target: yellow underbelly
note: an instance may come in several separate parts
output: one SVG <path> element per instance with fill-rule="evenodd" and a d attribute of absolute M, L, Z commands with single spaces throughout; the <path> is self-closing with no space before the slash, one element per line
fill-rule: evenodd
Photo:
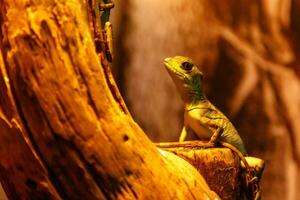
<path fill-rule="evenodd" d="M 186 112 L 184 116 L 185 120 L 185 125 L 195 133 L 199 138 L 200 139 L 209 139 L 212 135 L 213 134 L 205 125 L 201 124 L 198 116 L 197 115 L 198 113 L 196 112 L 194 113 L 190 111 L 191 112 Z"/>

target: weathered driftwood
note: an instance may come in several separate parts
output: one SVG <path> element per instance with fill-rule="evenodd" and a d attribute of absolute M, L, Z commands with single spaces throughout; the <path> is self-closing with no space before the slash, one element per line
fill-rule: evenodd
<path fill-rule="evenodd" d="M 217 195 L 211 191 L 201 175 L 187 162 L 171 153 L 159 151 L 122 107 L 120 99 L 116 98 L 116 90 L 111 87 L 111 83 L 96 53 L 95 49 L 81 1 L 68 1 L 56 0 L 52 1 L 0 0 L 0 28 L 0 46 L 1 54 L 0 67 L 1 71 L 0 80 L 0 178 L 9 199 L 165 199 L 218 199 Z"/>

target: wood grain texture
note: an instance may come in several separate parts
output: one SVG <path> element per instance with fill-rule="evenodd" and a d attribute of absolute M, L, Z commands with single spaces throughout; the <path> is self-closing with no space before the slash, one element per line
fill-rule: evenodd
<path fill-rule="evenodd" d="M 214 191 L 224 200 L 242 199 L 241 178 L 240 159 L 230 149 L 224 148 L 213 148 L 205 149 L 201 148 L 202 142 L 194 141 L 188 141 L 183 143 L 158 143 L 157 146 L 163 150 L 171 152 L 187 161 L 197 169 L 204 178 L 212 190 Z"/>
<path fill-rule="evenodd" d="M 2 57 L 2 54 L 0 54 L 0 111 L 0 139 L 1 143 L 0 148 L 0 180 L 8 198 L 11 199 L 28 199 L 32 198 L 37 199 L 61 199 L 54 188 L 53 185 L 49 179 L 48 174 L 45 168 L 33 147 L 28 134 L 17 113 L 17 109 L 13 97 L 12 91 L 10 87 L 10 83 Z M 1 196 L 0 196 L 0 198 L 6 198 Z"/>
<path fill-rule="evenodd" d="M 1 13 L 0 18 L 0 24 L 2 31 L 0 36 L 1 54 L 4 60 L 1 69 L 7 70 L 7 76 L 1 73 L 0 87 L 7 91 L 1 99 L 1 147 L 0 168 L 1 180 L 10 199 L 22 198 L 27 199 L 179 199 L 219 199 L 218 195 L 211 191 L 201 175 L 187 162 L 173 154 L 159 151 L 130 116 L 120 108 L 120 104 L 114 95 L 95 49 L 94 42 L 91 36 L 82 2 L 78 0 L 67 1 L 59 0 L 50 1 L 0 0 Z M 12 107 L 12 114 L 7 114 L 6 104 Z M 19 162 L 21 167 L 20 172 L 15 174 Z M 28 161 L 32 164 L 24 166 Z"/>

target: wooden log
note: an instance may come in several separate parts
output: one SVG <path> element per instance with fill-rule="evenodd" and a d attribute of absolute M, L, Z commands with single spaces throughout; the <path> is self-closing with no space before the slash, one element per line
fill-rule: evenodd
<path fill-rule="evenodd" d="M 187 161 L 197 169 L 204 178 L 208 184 L 210 188 L 218 194 L 223 200 L 242 199 L 242 193 L 240 177 L 241 179 L 240 159 L 230 149 L 224 148 L 213 148 L 205 149 L 200 146 L 204 143 L 200 141 L 191 141 L 183 143 L 158 143 L 157 146 L 162 149 L 171 152 Z"/>
<path fill-rule="evenodd" d="M 0 179 L 10 199 L 159 199 L 220 199 L 217 195 L 211 190 L 196 169 L 179 157 L 167 152 L 160 152 L 128 114 L 122 110 L 120 104 L 114 95 L 98 57 L 82 7 L 82 3 L 78 0 L 68 1 L 56 0 L 52 1 L 0 0 L 0 28 L 0 48 L 3 59 L 0 72 L 7 71 L 7 75 L 2 73 L 0 85 L 6 92 L 1 91 L 0 140 Z M 7 106 L 12 107 L 11 114 L 7 111 Z M 22 166 L 18 172 L 18 166 Z"/>

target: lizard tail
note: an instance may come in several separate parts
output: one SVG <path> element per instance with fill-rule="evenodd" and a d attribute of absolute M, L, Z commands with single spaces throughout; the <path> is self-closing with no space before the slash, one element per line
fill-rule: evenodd
<path fill-rule="evenodd" d="M 238 155 L 238 156 L 244 164 L 247 170 L 250 170 L 250 167 L 246 159 L 245 160 L 245 156 L 234 146 L 229 143 L 220 141 L 219 143 L 222 144 L 220 145 L 226 147 L 230 149 Z"/>

